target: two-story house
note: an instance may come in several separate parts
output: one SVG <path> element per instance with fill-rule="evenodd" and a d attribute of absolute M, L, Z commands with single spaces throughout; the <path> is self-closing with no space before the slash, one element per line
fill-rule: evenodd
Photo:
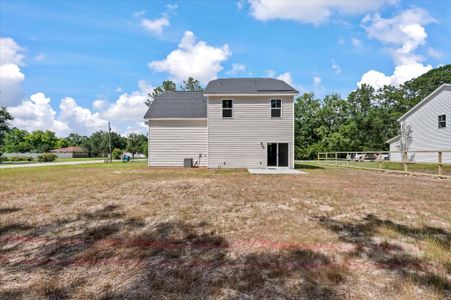
<path fill-rule="evenodd" d="M 437 151 L 451 150 L 451 128 L 450 124 L 451 116 L 451 84 L 443 84 L 426 97 L 406 113 L 398 119 L 401 129 L 401 134 L 387 141 L 390 146 L 390 160 L 395 161 L 402 161 L 401 138 L 407 149 L 409 160 L 417 162 L 437 162 Z M 451 163 L 451 152 L 443 152 L 442 162 Z M 414 152 L 416 151 L 431 151 L 429 152 Z"/>
<path fill-rule="evenodd" d="M 183 166 L 185 158 L 191 158 L 197 165 L 212 168 L 256 168 L 279 167 L 294 168 L 294 96 L 299 92 L 283 81 L 271 78 L 229 78 L 210 81 L 203 92 L 178 91 L 165 93 L 155 98 L 145 116 L 149 126 L 149 156 L 148 161 L 150 166 Z"/>

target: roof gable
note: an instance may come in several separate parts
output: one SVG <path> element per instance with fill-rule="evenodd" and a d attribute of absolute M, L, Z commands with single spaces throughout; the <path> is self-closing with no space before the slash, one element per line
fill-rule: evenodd
<path fill-rule="evenodd" d="M 144 117 L 145 119 L 156 118 L 207 118 L 207 98 L 204 96 L 202 91 L 198 92 L 188 91 L 167 91 L 158 96 L 154 99 Z"/>
<path fill-rule="evenodd" d="M 398 119 L 399 122 L 405 119 L 420 108 L 431 100 L 437 95 L 444 90 L 449 89 L 451 90 L 451 84 L 444 83 L 431 93 L 422 100 L 416 105 L 407 112 L 402 116 Z"/>

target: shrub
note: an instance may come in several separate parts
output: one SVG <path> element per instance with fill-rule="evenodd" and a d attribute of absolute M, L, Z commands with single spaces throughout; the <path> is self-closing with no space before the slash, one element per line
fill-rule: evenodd
<path fill-rule="evenodd" d="M 39 163 L 40 162 L 51 162 L 55 160 L 57 156 L 55 154 L 51 153 L 44 153 L 38 156 Z"/>
<path fill-rule="evenodd" d="M 33 161 L 34 159 L 33 157 L 23 156 L 12 156 L 8 158 L 11 161 L 16 161 L 14 162 L 23 161 Z"/>
<path fill-rule="evenodd" d="M 121 159 L 121 155 L 123 154 L 123 150 L 116 148 L 112 151 L 112 158 L 118 160 L 116 159 Z"/>

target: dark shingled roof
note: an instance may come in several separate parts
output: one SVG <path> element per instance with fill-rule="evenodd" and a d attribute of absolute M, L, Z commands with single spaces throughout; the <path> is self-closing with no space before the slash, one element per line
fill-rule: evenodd
<path fill-rule="evenodd" d="M 145 119 L 154 118 L 207 118 L 207 97 L 203 96 L 203 92 L 181 91 L 168 91 L 156 97 L 153 101 L 144 117 Z"/>
<path fill-rule="evenodd" d="M 227 78 L 225 79 L 218 79 L 210 81 L 207 86 L 205 90 L 205 94 L 263 94 L 267 93 L 278 94 L 286 94 L 299 93 L 296 89 L 289 85 L 284 81 L 272 78 Z"/>

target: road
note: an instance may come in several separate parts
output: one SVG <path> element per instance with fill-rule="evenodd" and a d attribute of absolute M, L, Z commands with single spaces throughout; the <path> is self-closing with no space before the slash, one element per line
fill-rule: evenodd
<path fill-rule="evenodd" d="M 39 167 L 50 166 L 69 165 L 90 164 L 100 163 L 104 163 L 104 160 L 87 160 L 83 161 L 78 161 L 60 162 L 56 162 L 36 163 L 26 164 L 6 165 L 1 165 L 0 163 L 0 169 L 15 168 Z M 146 159 L 144 159 L 136 159 L 133 161 L 142 161 Z M 120 162 L 120 160 L 115 161 L 113 162 Z"/>

